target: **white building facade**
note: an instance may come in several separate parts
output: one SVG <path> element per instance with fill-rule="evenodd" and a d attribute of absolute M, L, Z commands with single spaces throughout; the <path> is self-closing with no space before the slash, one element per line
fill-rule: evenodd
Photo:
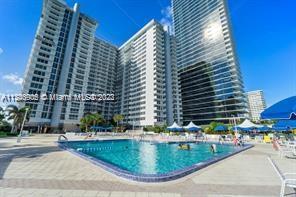
<path fill-rule="evenodd" d="M 77 95 L 104 94 L 115 95 L 113 100 L 100 101 L 70 100 L 62 101 L 46 99 L 40 99 L 36 101 L 29 101 L 21 102 L 19 106 L 29 106 L 31 110 L 28 126 L 37 127 L 48 127 L 57 130 L 61 129 L 68 130 L 78 129 L 81 118 L 87 113 L 101 113 L 106 120 L 111 120 L 114 114 L 123 114 L 126 122 L 140 127 L 159 124 L 170 124 L 174 121 L 181 123 L 182 119 L 180 90 L 177 77 L 175 39 L 165 31 L 162 25 L 153 20 L 119 48 L 94 36 L 98 23 L 91 18 L 80 12 L 78 3 L 72 9 L 62 0 L 44 0 L 41 16 L 26 69 L 22 94 L 36 94 L 41 97 L 45 94 L 48 98 L 52 95 Z"/>
<path fill-rule="evenodd" d="M 260 116 L 261 112 L 265 110 L 266 108 L 266 104 L 263 92 L 262 90 L 257 90 L 255 91 L 251 91 L 246 93 L 249 107 L 250 118 L 254 121 L 258 121 L 262 118 Z"/>
<path fill-rule="evenodd" d="M 179 123 L 182 123 L 181 100 L 177 74 L 175 44 L 174 38 L 165 31 L 163 26 L 153 19 L 131 38 L 119 48 L 119 53 L 117 79 L 117 89 L 116 93 L 117 103 L 117 113 L 125 115 L 124 122 L 139 127 L 154 125 L 171 124 L 175 121 Z"/>
<path fill-rule="evenodd" d="M 91 60 L 90 72 L 88 76 L 88 80 L 86 90 L 87 88 L 87 94 L 104 95 L 109 95 L 108 97 L 114 95 L 115 82 L 116 72 L 116 66 L 118 54 L 118 48 L 115 46 L 105 41 L 96 38 L 93 46 L 93 50 Z M 114 102 L 111 97 L 110 100 L 103 100 L 99 102 L 86 101 L 84 105 L 85 106 L 84 113 L 91 112 L 97 112 L 101 114 L 106 120 L 111 120 L 113 116 Z"/>
<path fill-rule="evenodd" d="M 73 9 L 67 6 L 65 2 L 61 0 L 44 0 L 43 3 L 42 13 L 25 73 L 22 94 L 29 94 L 48 95 L 67 95 L 85 95 L 90 92 L 96 93 L 102 90 L 100 93 L 107 92 L 107 84 L 111 89 L 114 82 L 108 82 L 114 80 L 114 75 L 109 72 L 114 72 L 117 50 L 115 47 L 94 37 L 97 26 L 97 22 L 79 11 L 79 5 L 76 3 Z M 83 102 L 71 100 L 65 102 L 61 101 L 47 99 L 43 100 L 37 101 L 28 101 L 19 104 L 29 106 L 31 109 L 29 125 L 45 127 L 70 129 L 77 128 L 80 120 L 86 112 L 99 112 L 109 117 L 113 111 L 111 104 L 99 103 L 94 106 L 90 106 Z M 109 79 L 93 80 L 94 77 L 100 78 L 100 72 L 104 72 L 104 76 L 109 77 Z M 93 86 L 98 86 L 94 90 Z"/>

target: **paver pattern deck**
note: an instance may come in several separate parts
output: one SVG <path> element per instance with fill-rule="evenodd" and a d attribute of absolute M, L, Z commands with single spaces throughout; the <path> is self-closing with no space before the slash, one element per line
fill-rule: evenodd
<path fill-rule="evenodd" d="M 23 139 L 21 143 L 16 143 L 16 138 L 4 138 L 0 139 L 0 197 L 30 196 L 77 196 L 120 197 L 124 196 L 129 197 L 207 197 L 264 197 L 279 196 L 280 188 L 280 182 L 279 178 L 272 167 L 267 160 L 267 156 L 270 155 L 280 167 L 283 172 L 296 172 L 296 160 L 284 158 L 281 160 L 270 144 L 256 144 L 255 147 L 212 165 L 180 179 L 174 181 L 162 183 L 142 183 L 134 182 L 120 178 L 83 159 L 76 156 L 67 151 L 59 149 L 54 142 L 58 139 L 58 135 L 36 135 Z M 296 196 L 295 190 L 287 190 L 288 196 Z"/>

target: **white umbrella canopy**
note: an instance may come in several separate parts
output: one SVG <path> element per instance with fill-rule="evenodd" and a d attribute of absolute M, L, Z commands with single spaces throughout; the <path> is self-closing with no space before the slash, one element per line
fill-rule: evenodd
<path fill-rule="evenodd" d="M 247 120 L 243 120 L 245 121 L 236 127 L 243 128 L 258 128 L 262 127 L 262 125 L 258 125 L 251 122 L 250 120 L 246 119 Z"/>
<path fill-rule="evenodd" d="M 182 129 L 182 127 L 181 127 L 175 122 L 170 126 L 166 128 L 171 129 Z"/>
<path fill-rule="evenodd" d="M 194 128 L 200 129 L 202 128 L 196 125 L 191 121 L 188 125 L 183 128 L 187 129 Z"/>

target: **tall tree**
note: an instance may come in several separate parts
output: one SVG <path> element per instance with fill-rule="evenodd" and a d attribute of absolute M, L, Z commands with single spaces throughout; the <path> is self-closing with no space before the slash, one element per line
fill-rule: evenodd
<path fill-rule="evenodd" d="M 88 132 L 88 128 L 91 126 L 95 126 L 104 122 L 104 118 L 99 113 L 95 113 L 93 114 L 86 114 L 83 118 L 82 117 L 80 121 L 82 124 L 84 128 L 85 126 L 86 132 Z"/>
<path fill-rule="evenodd" d="M 113 117 L 114 122 L 118 123 L 117 124 L 117 128 L 118 128 L 119 122 L 123 120 L 124 118 L 125 117 L 121 114 L 115 114 Z"/>
<path fill-rule="evenodd" d="M 89 114 L 87 115 L 86 115 L 80 119 L 80 121 L 82 125 L 82 127 L 85 127 L 85 131 L 88 132 L 88 128 L 90 125 L 92 120 L 91 119 Z"/>
<path fill-rule="evenodd" d="M 91 125 L 95 126 L 103 123 L 104 121 L 104 119 L 101 114 L 97 113 L 93 114 L 91 114 L 92 123 L 94 123 Z"/>

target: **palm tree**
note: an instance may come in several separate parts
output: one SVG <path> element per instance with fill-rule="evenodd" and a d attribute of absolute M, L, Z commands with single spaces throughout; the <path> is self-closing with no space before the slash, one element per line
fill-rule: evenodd
<path fill-rule="evenodd" d="M 86 132 L 88 132 L 88 128 L 91 126 L 96 126 L 94 125 L 100 124 L 104 122 L 104 118 L 98 113 L 94 113 L 96 114 L 87 114 L 82 118 L 81 118 L 80 122 L 82 123 L 86 130 Z"/>
<path fill-rule="evenodd" d="M 96 113 L 95 114 L 91 114 L 92 123 L 94 123 L 92 125 L 94 126 L 98 124 L 100 124 L 104 122 L 104 118 L 100 115 L 102 114 Z"/>
<path fill-rule="evenodd" d="M 26 110 L 27 111 L 29 111 L 29 108 L 27 107 L 18 108 L 17 106 L 13 105 L 8 105 L 5 110 L 8 112 L 8 120 L 13 120 L 13 123 L 11 133 L 14 133 L 16 128 L 16 130 L 20 128 L 21 125 L 24 120 L 25 116 L 27 117 L 25 121 L 29 120 L 29 116 L 28 115 L 26 116 Z"/>
<path fill-rule="evenodd" d="M 92 120 L 91 119 L 89 114 L 87 115 L 86 115 L 80 119 L 81 124 L 82 122 L 82 127 L 85 127 L 85 131 L 88 132 L 88 128 L 90 125 Z"/>
<path fill-rule="evenodd" d="M 0 122 L 2 122 L 5 117 L 3 108 L 1 106 L 0 108 Z"/>
<path fill-rule="evenodd" d="M 116 122 L 117 124 L 117 129 L 118 127 L 118 123 L 123 120 L 124 118 L 125 117 L 121 114 L 115 114 L 113 117 L 114 122 Z"/>

